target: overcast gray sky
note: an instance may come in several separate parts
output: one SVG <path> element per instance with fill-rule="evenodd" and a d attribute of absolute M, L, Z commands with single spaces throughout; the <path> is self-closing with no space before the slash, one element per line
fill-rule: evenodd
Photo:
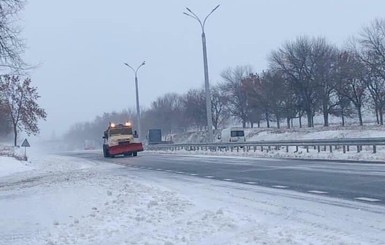
<path fill-rule="evenodd" d="M 385 1 L 381 0 L 207 0 L 198 1 L 176 0 L 157 1 L 143 0 L 139 1 L 121 0 L 106 1 L 96 0 L 76 0 L 54 1 L 30 0 L 21 16 L 24 29 L 23 35 L 29 47 L 26 54 L 27 62 L 41 65 L 31 73 L 33 84 L 39 88 L 41 106 L 46 109 L 48 116 L 47 121 L 41 123 L 43 137 L 50 137 L 53 131 L 58 135 L 62 135 L 73 123 L 90 121 L 104 112 L 120 111 L 127 108 L 135 109 L 135 96 L 134 73 L 122 64 L 126 62 L 135 67 L 145 60 L 147 64 L 138 71 L 141 107 L 147 107 L 158 97 L 168 92 L 183 93 L 189 89 L 202 87 L 204 82 L 200 26 L 196 21 L 182 14 L 186 6 L 203 18 L 218 4 L 222 6 L 207 20 L 206 27 L 210 82 L 214 84 L 220 82 L 220 73 L 227 68 L 239 65 L 251 65 L 256 72 L 267 68 L 267 57 L 271 51 L 278 48 L 287 40 L 293 40 L 299 35 L 321 36 L 340 46 L 351 36 L 355 35 L 376 17 L 384 17 Z"/>

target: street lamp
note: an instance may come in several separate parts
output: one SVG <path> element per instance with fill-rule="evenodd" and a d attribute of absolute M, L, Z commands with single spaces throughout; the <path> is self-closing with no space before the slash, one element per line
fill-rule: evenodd
<path fill-rule="evenodd" d="M 128 64 L 127 63 L 123 63 L 130 68 L 131 68 L 135 75 L 135 79 L 136 95 L 136 103 L 137 117 L 138 137 L 141 141 L 141 135 L 140 112 L 139 101 L 138 84 L 137 71 L 138 73 L 139 68 L 145 65 L 145 61 L 143 61 L 141 65 L 140 65 L 135 69 Z"/>
<path fill-rule="evenodd" d="M 208 131 L 209 135 L 208 136 L 208 142 L 212 142 L 213 141 L 212 120 L 211 101 L 210 88 L 209 81 L 208 66 L 207 57 L 206 38 L 204 29 L 205 25 L 205 24 L 208 18 L 220 5 L 218 5 L 204 18 L 203 23 L 197 15 L 188 8 L 186 7 L 187 12 L 182 13 L 198 21 L 201 27 L 202 33 L 202 45 L 203 49 L 204 71 L 205 85 L 206 103 L 207 119 Z"/>

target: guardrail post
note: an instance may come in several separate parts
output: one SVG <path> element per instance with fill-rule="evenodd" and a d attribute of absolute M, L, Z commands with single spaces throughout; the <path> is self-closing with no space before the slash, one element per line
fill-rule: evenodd
<path fill-rule="evenodd" d="M 357 145 L 357 153 L 361 152 L 360 151 L 360 145 Z"/>
<path fill-rule="evenodd" d="M 261 152 L 263 152 L 263 146 L 261 146 Z"/>
<path fill-rule="evenodd" d="M 331 144 L 329 147 L 330 153 L 334 152 L 333 151 L 333 148 Z"/>
<path fill-rule="evenodd" d="M 237 152 L 239 152 L 239 148 L 240 147 L 236 146 Z"/>
<path fill-rule="evenodd" d="M 309 146 L 307 144 L 306 148 L 306 152 L 309 153 Z"/>
<path fill-rule="evenodd" d="M 343 145 L 343 153 L 346 153 L 346 147 L 347 146 Z"/>
<path fill-rule="evenodd" d="M 373 153 L 376 153 L 376 145 L 373 145 Z"/>
<path fill-rule="evenodd" d="M 271 146 L 269 144 L 268 149 L 269 153 L 271 150 Z"/>
<path fill-rule="evenodd" d="M 318 153 L 320 153 L 320 146 L 318 144 L 317 149 Z"/>
<path fill-rule="evenodd" d="M 254 152 L 256 152 L 256 146 L 252 147 L 254 148 Z"/>
<path fill-rule="evenodd" d="M 348 144 L 347 146 L 347 150 L 349 153 L 350 149 L 350 146 Z"/>
<path fill-rule="evenodd" d="M 289 152 L 289 146 L 286 146 L 286 152 Z"/>
<path fill-rule="evenodd" d="M 297 144 L 296 148 L 296 152 L 300 151 L 299 150 L 299 146 Z"/>

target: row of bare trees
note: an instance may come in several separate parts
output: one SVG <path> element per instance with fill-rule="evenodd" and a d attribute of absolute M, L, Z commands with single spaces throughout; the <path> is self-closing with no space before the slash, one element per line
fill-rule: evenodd
<path fill-rule="evenodd" d="M 170 133 L 184 131 L 188 129 L 194 129 L 201 130 L 205 128 L 207 124 L 206 116 L 205 95 L 204 88 L 200 89 L 191 89 L 186 93 L 182 95 L 179 95 L 175 93 L 170 93 L 158 98 L 151 104 L 150 108 L 143 113 L 143 118 L 142 123 L 145 129 L 154 128 L 161 128 L 166 132 Z M 211 89 L 212 95 L 212 105 L 213 125 L 215 129 L 221 127 L 230 118 L 231 114 L 227 106 L 227 99 L 221 91 L 220 85 Z"/>
<path fill-rule="evenodd" d="M 284 121 L 289 129 L 293 124 L 293 119 L 298 119 L 299 127 L 303 126 L 302 120 L 306 119 L 308 128 L 314 126 L 314 118 L 317 114 L 322 116 L 324 126 L 329 126 L 330 115 L 341 117 L 341 124 L 345 126 L 346 118 L 357 119 L 359 125 L 363 125 L 363 108 L 371 110 L 375 116 L 378 124 L 383 125 L 384 121 L 383 116 L 385 105 L 385 20 L 377 19 L 363 29 L 357 37 L 349 41 L 343 48 L 339 48 L 329 42 L 324 38 L 302 36 L 293 41 L 288 41 L 276 50 L 272 51 L 269 57 L 269 65 L 267 69 L 258 73 L 253 72 L 251 66 L 238 66 L 234 68 L 229 68 L 221 73 L 222 81 L 211 89 L 212 97 L 212 104 L 213 126 L 217 129 L 225 126 L 227 121 L 235 119 L 242 123 L 243 127 L 256 125 L 260 126 L 262 122 L 266 122 L 266 126 L 270 127 L 273 121 L 279 129 Z M 182 132 L 191 129 L 202 130 L 207 126 L 206 117 L 205 94 L 203 89 L 191 89 L 184 94 L 168 93 L 156 99 L 148 109 L 142 110 L 142 127 L 144 132 L 150 128 L 161 128 L 164 133 Z M 130 119 L 136 121 L 134 113 L 130 113 Z M 72 129 L 72 135 L 80 135 L 76 130 Z M 106 127 L 108 119 L 106 118 L 102 128 Z M 96 136 L 102 132 L 101 128 L 96 132 Z"/>
<path fill-rule="evenodd" d="M 141 123 L 143 132 L 147 132 L 151 128 L 158 128 L 162 129 L 163 134 L 177 133 L 185 131 L 189 129 L 197 130 L 201 130 L 205 129 L 207 124 L 205 106 L 205 93 L 203 88 L 201 89 L 191 89 L 183 95 L 173 93 L 169 93 L 159 97 L 154 101 L 148 109 L 142 109 Z M 82 146 L 86 140 L 91 140 L 97 142 L 101 141 L 102 132 L 107 128 L 109 122 L 124 122 L 128 119 L 134 123 L 134 128 L 137 121 L 136 114 L 133 110 L 119 112 L 105 113 L 101 116 L 96 117 L 93 122 L 80 123 L 73 125 L 64 137 L 66 141 L 78 147 Z M 227 108 L 227 100 L 224 95 L 220 92 L 219 87 L 213 87 L 212 93 L 213 124 L 215 128 L 220 128 L 231 115 Z"/>
<path fill-rule="evenodd" d="M 281 128 L 281 121 L 285 121 L 288 128 L 292 127 L 294 117 L 298 119 L 300 127 L 302 127 L 302 118 L 306 118 L 308 127 L 314 126 L 314 116 L 323 115 L 323 125 L 328 127 L 330 114 L 341 118 L 341 125 L 345 125 L 347 117 L 357 119 L 359 125 L 363 125 L 363 108 L 372 110 L 378 124 L 383 125 L 384 121 L 383 116 L 385 104 L 385 20 L 377 19 L 363 29 L 357 37 L 349 41 L 342 49 L 328 42 L 325 38 L 300 37 L 293 41 L 288 41 L 276 50 L 272 51 L 269 57 L 269 66 L 266 70 L 255 74 L 250 66 L 239 66 L 225 70 L 221 75 L 223 81 L 212 89 L 212 100 L 213 124 L 215 128 L 223 126 L 224 122 L 231 117 L 241 122 L 243 126 L 256 124 L 260 126 L 261 121 L 265 121 L 268 128 L 273 121 Z M 182 95 L 168 94 L 158 98 L 144 114 L 146 128 L 157 127 L 164 128 L 166 132 L 185 130 L 194 127 L 200 129 L 206 126 L 204 91 L 200 89 L 193 89 Z"/>
<path fill-rule="evenodd" d="M 247 123 L 253 124 L 265 120 L 268 126 L 273 117 L 279 128 L 281 120 L 285 118 L 289 128 L 293 118 L 299 118 L 299 123 L 302 127 L 302 117 L 306 116 L 308 127 L 314 126 L 314 117 L 319 114 L 323 115 L 324 126 L 329 126 L 329 115 L 340 116 L 344 126 L 346 117 L 357 117 L 359 125 L 363 125 L 363 108 L 371 108 L 378 124 L 383 125 L 384 121 L 383 116 L 385 104 L 385 20 L 378 19 L 363 29 L 358 37 L 352 40 L 343 48 L 339 48 L 327 42 L 325 38 L 318 38 L 300 37 L 293 41 L 286 42 L 283 46 L 272 52 L 269 58 L 269 66 L 267 70 L 260 73 L 252 73 L 250 67 L 237 67 L 221 73 L 224 80 L 223 90 L 227 97 L 232 97 L 229 108 L 232 115 L 242 122 L 244 127 Z"/>

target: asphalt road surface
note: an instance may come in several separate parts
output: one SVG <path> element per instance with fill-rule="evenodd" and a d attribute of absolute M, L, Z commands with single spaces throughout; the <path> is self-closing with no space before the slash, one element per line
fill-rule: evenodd
<path fill-rule="evenodd" d="M 101 152 L 84 152 L 70 154 L 73 156 L 94 160 L 105 161 L 129 167 L 144 169 L 151 171 L 163 171 L 175 174 L 179 174 L 199 178 L 208 178 L 220 181 L 229 181 L 249 185 L 256 185 L 273 188 L 277 188 L 291 190 L 318 195 L 341 198 L 380 205 L 385 205 L 385 164 L 379 164 L 325 161 L 269 159 L 220 156 L 205 156 L 170 154 L 159 154 L 155 152 L 139 152 L 137 157 L 126 157 L 104 158 Z"/>

